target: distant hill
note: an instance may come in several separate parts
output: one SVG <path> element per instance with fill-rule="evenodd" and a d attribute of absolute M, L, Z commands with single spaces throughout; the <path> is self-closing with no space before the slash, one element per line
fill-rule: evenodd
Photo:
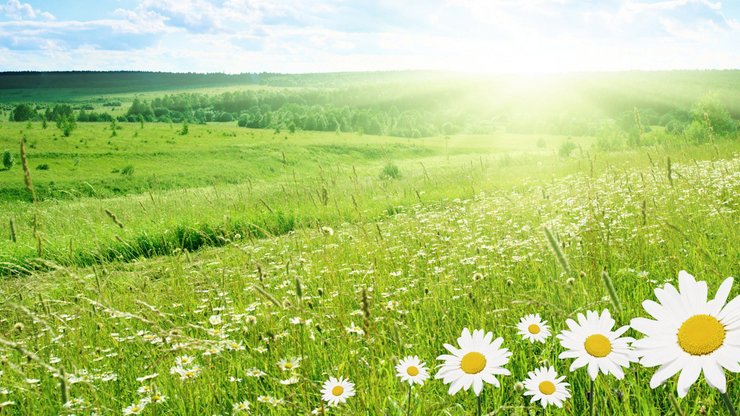
<path fill-rule="evenodd" d="M 260 74 L 241 74 L 235 75 L 223 74 L 177 73 L 124 71 L 108 72 L 84 71 L 70 71 L 68 72 L 0 72 L 0 89 L 70 88 L 99 88 L 112 89 L 121 88 L 129 91 L 132 86 L 143 89 L 178 87 L 189 85 L 202 87 L 207 86 L 223 86 L 243 84 L 260 84 Z"/>

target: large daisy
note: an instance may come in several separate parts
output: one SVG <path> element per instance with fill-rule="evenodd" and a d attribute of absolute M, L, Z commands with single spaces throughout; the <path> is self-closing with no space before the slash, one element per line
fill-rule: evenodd
<path fill-rule="evenodd" d="M 341 377 L 338 379 L 334 377 L 330 377 L 330 379 L 323 384 L 321 393 L 323 400 L 327 402 L 329 406 L 335 406 L 346 401 L 350 397 L 355 396 L 354 385 L 347 379 Z"/>
<path fill-rule="evenodd" d="M 592 380 L 595 380 L 599 372 L 606 374 L 613 374 L 617 379 L 621 379 L 625 376 L 622 367 L 629 367 L 630 362 L 636 362 L 637 358 L 631 350 L 630 344 L 634 339 L 630 337 L 621 337 L 630 327 L 624 326 L 613 331 L 615 322 L 611 317 L 609 311 L 605 309 L 600 315 L 594 311 L 587 311 L 586 315 L 578 314 L 576 322 L 571 319 L 565 320 L 569 330 L 564 330 L 557 336 L 566 350 L 560 354 L 559 358 L 575 358 L 570 367 L 570 371 L 586 366 L 588 373 Z"/>
<path fill-rule="evenodd" d="M 486 333 L 482 330 L 475 330 L 472 334 L 466 327 L 457 341 L 460 348 L 456 348 L 448 343 L 443 346 L 452 354 L 441 355 L 436 359 L 444 361 L 435 377 L 437 379 L 442 379 L 445 384 L 450 384 L 448 394 L 453 395 L 462 389 L 467 390 L 472 386 L 476 396 L 482 391 L 484 382 L 500 387 L 500 383 L 494 375 L 510 375 L 509 371 L 503 367 L 509 360 L 511 353 L 505 348 L 501 348 L 503 338 L 498 338 L 492 341 L 493 335 L 491 331 Z"/>
<path fill-rule="evenodd" d="M 542 320 L 539 314 L 531 314 L 521 318 L 517 326 L 519 333 L 523 338 L 528 340 L 532 343 L 536 342 L 544 343 L 551 334 L 547 321 Z"/>
<path fill-rule="evenodd" d="M 562 408 L 563 401 L 572 396 L 567 388 L 569 384 L 564 382 L 565 376 L 558 377 L 557 372 L 551 367 L 542 367 L 528 373 L 528 378 L 523 382 L 526 389 L 524 396 L 532 396 L 531 402 L 539 401 L 543 408 L 551 404 Z"/>
<path fill-rule="evenodd" d="M 723 369 L 733 372 L 740 372 L 740 295 L 726 304 L 733 282 L 733 277 L 727 278 L 720 286 L 713 300 L 707 301 L 708 289 L 705 281 L 697 282 L 694 277 L 685 271 L 679 271 L 679 291 L 671 283 L 654 290 L 659 303 L 649 300 L 643 301 L 643 307 L 655 319 L 639 318 L 632 319 L 631 326 L 646 336 L 634 342 L 635 351 L 640 357 L 640 363 L 647 367 L 660 366 L 650 381 L 651 388 L 655 388 L 680 371 L 677 390 L 680 397 L 684 397 L 703 371 L 707 384 L 726 394 L 726 379 Z"/>
<path fill-rule="evenodd" d="M 397 375 L 401 380 L 403 382 L 407 382 L 411 385 L 416 384 L 423 385 L 425 381 L 429 376 L 425 363 L 421 362 L 417 356 L 410 356 L 401 360 L 396 366 Z"/>

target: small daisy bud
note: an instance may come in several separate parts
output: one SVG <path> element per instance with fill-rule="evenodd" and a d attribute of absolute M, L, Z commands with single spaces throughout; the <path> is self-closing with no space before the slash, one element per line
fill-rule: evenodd
<path fill-rule="evenodd" d="M 520 392 L 524 390 L 524 384 L 521 382 L 517 382 L 516 384 L 515 382 L 514 389 L 519 392 Z"/>
<path fill-rule="evenodd" d="M 706 408 L 706 406 L 704 405 L 702 405 L 699 410 L 699 414 L 701 415 L 705 415 L 707 413 Z"/>
<path fill-rule="evenodd" d="M 507 286 L 512 286 L 514 282 L 513 281 L 512 279 L 507 279 L 506 282 Z"/>
<path fill-rule="evenodd" d="M 581 278 L 585 278 L 586 277 L 586 273 L 582 271 L 579 274 L 579 275 Z"/>
<path fill-rule="evenodd" d="M 14 329 L 18 332 L 22 332 L 24 329 L 24 324 L 20 322 L 19 322 L 14 325 Z"/>
<path fill-rule="evenodd" d="M 571 277 L 566 280 L 566 283 L 569 285 L 573 285 L 575 281 L 575 279 Z"/>

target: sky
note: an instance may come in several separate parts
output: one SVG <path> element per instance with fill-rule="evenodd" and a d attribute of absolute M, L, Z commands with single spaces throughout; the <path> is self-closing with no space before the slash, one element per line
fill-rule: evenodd
<path fill-rule="evenodd" d="M 0 71 L 101 70 L 135 70 L 189 72 L 275 72 L 290 73 L 427 69 L 472 72 L 536 73 L 549 72 L 691 69 L 740 69 L 740 0 L 309 0 L 0 0 Z"/>

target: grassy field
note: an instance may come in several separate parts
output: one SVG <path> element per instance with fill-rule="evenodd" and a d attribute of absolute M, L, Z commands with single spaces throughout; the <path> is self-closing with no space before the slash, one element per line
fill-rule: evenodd
<path fill-rule="evenodd" d="M 451 396 L 439 379 L 413 388 L 408 409 L 409 387 L 396 379 L 394 367 L 402 356 L 417 355 L 436 373 L 436 359 L 465 327 L 491 330 L 513 354 L 498 390 L 487 385 L 481 397 L 484 414 L 544 414 L 539 405 L 528 405 L 515 385 L 537 366 L 552 365 L 571 385 L 572 396 L 561 409 L 548 408 L 546 414 L 586 415 L 589 380 L 585 369 L 568 372 L 571 360 L 557 359 L 563 349 L 553 336 L 542 345 L 524 341 L 514 327 L 525 314 L 539 313 L 558 334 L 577 313 L 608 308 L 620 326 L 645 313 L 640 304 L 665 282 L 675 283 L 680 269 L 709 282 L 710 297 L 724 278 L 738 273 L 737 220 L 740 163 L 738 142 L 650 147 L 614 153 L 595 152 L 592 137 L 573 138 L 578 147 L 569 158 L 557 155 L 565 137 L 508 134 L 410 139 L 326 133 L 279 134 L 216 124 L 191 127 L 187 136 L 178 135 L 179 126 L 124 124 L 113 139 L 108 124 L 84 124 L 70 139 L 37 124 L 3 122 L 0 148 L 16 149 L 20 137 L 26 136 L 33 182 L 43 200 L 31 204 L 18 166 L 1 173 L 0 225 L 15 224 L 16 242 L 0 242 L 4 272 L 14 274 L 0 284 L 0 415 L 117 414 L 146 398 L 142 415 L 232 414 L 235 404 L 248 400 L 254 415 L 330 414 L 345 415 L 474 415 L 477 401 L 470 391 Z M 654 370 L 633 363 L 622 381 L 601 374 L 594 383 L 596 415 L 673 415 L 676 378 L 654 390 L 647 385 Z M 700 380 L 677 405 L 685 415 L 724 414 L 719 394 Z M 342 375 L 355 382 L 356 396 L 336 408 L 322 408 L 320 387 L 328 377 Z M 185 357 L 198 369 L 184 376 L 169 371 Z M 729 398 L 740 398 L 740 379 L 727 371 Z M 567 264 L 566 270 L 545 236 L 550 229 Z M 604 271 L 611 277 L 619 303 L 615 304 L 601 278 Z M 291 370 L 281 369 L 280 360 L 299 358 L 300 365 Z M 119 173 L 131 164 L 133 175 Z M 36 267 L 50 270 L 26 275 Z M 33 169 L 43 162 L 49 170 Z"/>
<path fill-rule="evenodd" d="M 198 84 L 177 89 L 156 86 L 172 74 L 127 74 L 152 81 L 139 88 L 103 72 L 95 89 L 33 88 L 4 91 L 0 103 L 34 102 L 44 108 L 63 102 L 101 110 L 107 101 L 121 101 L 112 115 L 124 115 L 134 98 L 149 100 L 177 92 L 216 94 L 243 89 L 275 89 L 276 95 L 310 88 L 332 90 L 342 101 L 319 104 L 328 96 L 295 95 L 276 111 L 330 112 L 333 105 L 356 127 L 367 103 L 392 133 L 399 104 L 419 121 L 442 126 L 449 115 L 462 114 L 458 133 L 407 138 L 354 133 L 291 130 L 279 123 L 268 129 L 237 128 L 237 123 L 177 123 L 157 122 L 79 123 L 66 137 L 53 121 L 44 129 L 39 113 L 29 122 L 0 121 L 0 152 L 9 151 L 15 163 L 0 172 L 0 415 L 232 415 L 551 415 L 727 415 L 720 394 L 701 376 L 682 399 L 676 393 L 691 378 L 688 370 L 657 387 L 649 384 L 656 369 L 632 362 L 623 379 L 601 373 L 592 384 L 586 368 L 573 369 L 558 338 L 582 312 L 609 310 L 619 328 L 656 310 L 654 289 L 677 283 L 682 269 L 707 282 L 711 299 L 725 278 L 738 274 L 738 193 L 740 189 L 740 144 L 737 133 L 737 71 L 590 74 L 579 77 L 465 79 L 434 73 L 269 76 L 259 85 Z M 486 383 L 479 402 L 470 390 L 448 395 L 449 386 L 435 379 L 446 344 L 455 344 L 464 328 L 490 330 L 512 354 L 497 389 Z M 521 388 L 530 371 L 550 365 L 571 384 L 562 408 L 530 404 Z M 422 386 L 410 387 L 397 378 L 395 367 L 406 356 L 419 356 L 433 376 Z M 338 407 L 326 406 L 321 393 L 323 382 L 340 375 L 354 382 L 356 394 Z M 530 343 L 517 330 L 521 317 L 539 313 L 553 333 L 544 343 Z M 740 399 L 740 383 L 730 355 L 725 373 L 729 401 Z M 732 315 L 720 344 L 738 349 L 738 316 Z M 25 182 L 20 149 L 23 140 L 33 195 Z M 721 288 L 736 306 L 738 288 Z M 698 349 L 715 339 L 700 332 Z M 341 89 L 351 87 L 367 95 L 345 95 Z M 569 134 L 524 134 L 533 131 L 581 132 Z M 643 337 L 633 326 L 624 336 Z M 237 117 L 253 110 L 233 107 Z M 699 101 L 714 90 L 716 101 Z"/>
<path fill-rule="evenodd" d="M 516 184 L 519 173 L 537 165 L 537 176 L 544 178 L 559 169 L 572 169 L 580 160 L 559 160 L 555 154 L 564 137 L 513 135 L 412 139 L 307 132 L 288 134 L 237 128 L 232 123 L 189 127 L 188 136 L 179 135 L 180 126 L 125 124 L 114 138 L 107 123 L 87 123 L 71 138 L 62 137 L 55 129 L 42 129 L 39 124 L 4 123 L 0 148 L 19 147 L 14 136 L 26 137 L 34 187 L 40 201 L 34 206 L 23 182 L 23 172 L 20 166 L 1 172 L 0 222 L 6 227 L 12 220 L 16 241 L 2 239 L 0 257 L 6 271 L 28 266 L 38 255 L 63 265 L 86 264 L 170 253 L 177 248 L 196 249 L 202 245 L 219 245 L 238 234 L 247 237 L 283 234 L 296 229 L 393 216 L 398 207 L 424 201 L 471 196 L 483 186 Z M 400 178 L 395 179 L 382 174 L 388 165 L 398 167 Z M 468 176 L 469 186 L 459 187 L 459 175 Z M 577 143 L 587 146 L 589 139 L 576 139 Z"/>

